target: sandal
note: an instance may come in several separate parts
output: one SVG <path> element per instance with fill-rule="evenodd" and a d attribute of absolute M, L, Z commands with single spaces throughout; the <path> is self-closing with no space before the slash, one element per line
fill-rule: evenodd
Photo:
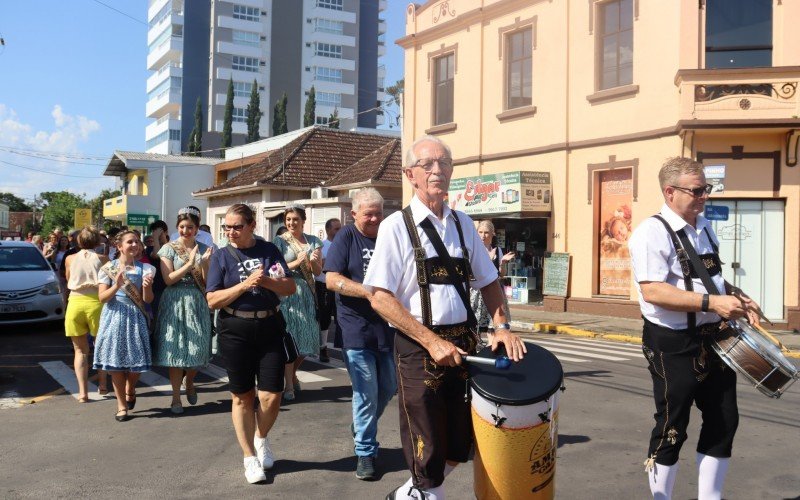
<path fill-rule="evenodd" d="M 101 396 L 106 396 L 108 393 L 109 392 L 107 388 L 102 387 L 98 387 L 98 395 Z"/>
<path fill-rule="evenodd" d="M 123 422 L 129 420 L 128 410 L 127 409 L 117 410 L 115 417 L 115 420 L 119 422 Z"/>
<path fill-rule="evenodd" d="M 84 397 L 79 397 L 78 400 L 79 403 L 88 403 L 89 401 L 89 397 L 87 396 L 82 396 Z"/>
<path fill-rule="evenodd" d="M 126 400 L 128 408 L 128 410 L 133 410 L 135 406 L 136 402 L 136 394 L 135 392 L 132 394 L 127 394 L 126 392 Z M 128 398 L 132 396 L 132 399 L 128 399 Z"/>

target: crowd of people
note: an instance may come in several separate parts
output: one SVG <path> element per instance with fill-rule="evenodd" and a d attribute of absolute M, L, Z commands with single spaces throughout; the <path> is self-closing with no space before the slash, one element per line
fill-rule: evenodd
<path fill-rule="evenodd" d="M 444 480 L 456 465 L 469 459 L 472 443 L 470 404 L 464 396 L 464 357 L 475 353 L 483 331 L 492 350 L 503 346 L 510 360 L 521 361 L 528 349 L 510 329 L 507 303 L 499 283 L 502 264 L 515 256 L 494 245 L 494 226 L 486 220 L 476 226 L 466 214 L 450 209 L 445 199 L 453 166 L 450 149 L 438 138 L 426 136 L 413 143 L 404 160 L 403 175 L 414 191 L 408 206 L 384 219 L 384 201 L 377 189 L 364 188 L 352 195 L 351 225 L 328 219 L 324 241 L 304 232 L 307 215 L 303 206 L 289 205 L 283 213 L 284 226 L 270 242 L 256 234 L 256 213 L 246 204 L 231 205 L 224 217 L 225 246 L 218 248 L 200 223 L 201 212 L 194 206 L 179 210 L 173 235 L 163 220 L 152 224 L 144 243 L 139 233 L 125 228 L 106 237 L 88 227 L 67 236 L 54 232 L 41 250 L 62 271 L 69 294 L 65 332 L 73 341 L 80 402 L 88 401 L 89 337 L 96 337 L 93 362 L 101 395 L 107 393 L 106 373 L 110 373 L 117 404 L 116 421 L 127 421 L 136 403 L 136 384 L 141 373 L 155 366 L 167 367 L 172 388 L 171 413 L 183 414 L 182 387 L 189 406 L 198 402 L 194 379 L 198 369 L 209 362 L 215 332 L 231 395 L 233 425 L 248 483 L 263 482 L 276 459 L 268 438 L 278 416 L 281 401 L 292 401 L 302 389 L 296 373 L 306 357 L 328 358 L 327 341 L 332 329 L 353 389 L 351 427 L 358 479 L 371 480 L 380 477 L 377 423 L 393 396 L 399 396 L 401 442 L 411 478 L 388 494 L 386 499 L 445 499 Z M 737 423 L 735 376 L 708 348 L 705 333 L 727 318 L 747 317 L 757 324 L 758 304 L 723 280 L 716 265 L 707 270 L 722 294 L 704 288 L 694 274 L 685 274 L 677 258 L 677 232 L 709 260 L 718 263 L 716 237 L 700 213 L 709 191 L 699 163 L 681 158 L 668 160 L 659 174 L 665 204 L 658 218 L 648 219 L 632 234 L 631 252 L 645 323 L 643 342 L 652 377 L 657 412 L 646 465 L 654 498 L 670 498 L 676 475 L 678 454 L 684 441 L 692 402 L 702 408 L 704 423 L 698 446 L 700 498 L 720 498 Z"/>

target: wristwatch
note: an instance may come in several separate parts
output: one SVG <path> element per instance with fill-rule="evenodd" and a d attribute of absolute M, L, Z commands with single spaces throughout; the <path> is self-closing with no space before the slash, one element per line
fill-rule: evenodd
<path fill-rule="evenodd" d="M 511 325 L 508 323 L 501 323 L 495 327 L 496 331 L 498 329 L 511 330 Z"/>

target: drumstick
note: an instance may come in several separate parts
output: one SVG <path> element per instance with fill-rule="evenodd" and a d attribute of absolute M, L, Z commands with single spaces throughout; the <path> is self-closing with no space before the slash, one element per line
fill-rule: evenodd
<path fill-rule="evenodd" d="M 477 356 L 464 356 L 463 359 L 467 362 L 475 364 L 479 364 L 493 366 L 498 369 L 503 370 L 508 370 L 511 366 L 511 361 L 508 357 L 504 356 L 499 357 L 495 359 L 479 357 Z"/>
<path fill-rule="evenodd" d="M 789 350 L 777 339 L 765 329 L 759 325 L 752 324 L 752 326 L 758 330 L 768 338 L 779 347 L 781 351 L 788 352 Z"/>
<path fill-rule="evenodd" d="M 759 317 L 759 318 L 763 320 L 769 324 L 774 326 L 774 325 L 764 314 L 762 310 L 758 309 L 754 309 L 757 314 Z"/>

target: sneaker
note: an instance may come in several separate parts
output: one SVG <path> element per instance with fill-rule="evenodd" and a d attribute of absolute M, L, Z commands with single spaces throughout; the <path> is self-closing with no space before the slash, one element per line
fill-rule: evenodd
<path fill-rule="evenodd" d="M 370 456 L 359 456 L 357 463 L 356 477 L 361 480 L 371 481 L 376 479 L 376 474 L 374 461 L 374 457 Z"/>
<path fill-rule="evenodd" d="M 274 455 L 271 449 L 267 438 L 261 438 L 255 435 L 254 440 L 254 445 L 256 452 L 258 461 L 261 463 L 264 470 L 268 470 L 272 468 L 274 464 Z"/>
<path fill-rule="evenodd" d="M 322 362 L 330 362 L 330 358 L 328 354 L 328 350 L 326 346 L 320 350 L 319 357 L 319 361 Z"/>
<path fill-rule="evenodd" d="M 244 458 L 245 475 L 248 483 L 253 484 L 266 481 L 266 476 L 262 467 L 257 457 L 252 456 Z"/>

